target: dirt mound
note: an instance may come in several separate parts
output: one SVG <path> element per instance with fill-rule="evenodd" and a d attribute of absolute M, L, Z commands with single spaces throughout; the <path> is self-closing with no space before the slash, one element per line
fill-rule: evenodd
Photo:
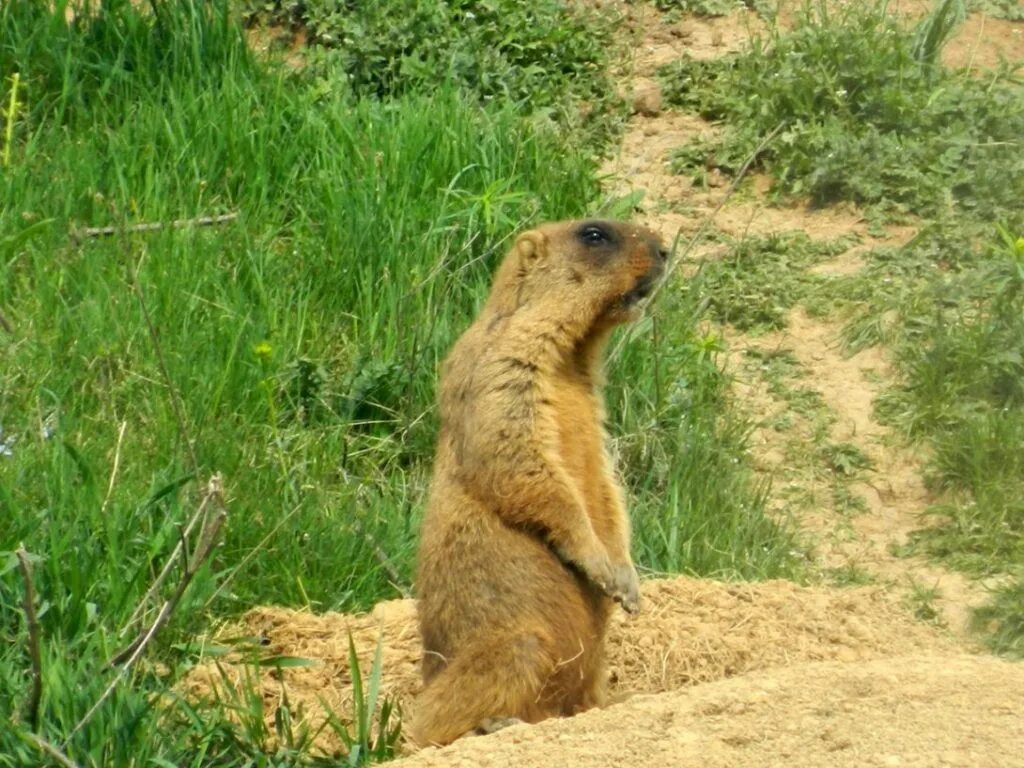
<path fill-rule="evenodd" d="M 602 710 L 592 710 L 565 721 L 547 721 L 534 726 L 515 726 L 488 737 L 466 738 L 445 749 L 428 749 L 392 764 L 397 768 L 437 766 L 550 766 L 570 762 L 576 768 L 639 765 L 715 768 L 784 767 L 947 766 L 1006 768 L 1023 765 L 1024 725 L 1024 666 L 986 657 L 925 655 L 882 659 L 856 664 L 836 662 L 804 663 L 654 696 L 641 696 Z"/>
<path fill-rule="evenodd" d="M 635 693 L 657 693 L 773 667 L 808 661 L 852 662 L 915 653 L 940 653 L 953 649 L 949 640 L 932 628 L 915 622 L 878 588 L 834 589 L 801 587 L 785 581 L 737 584 L 678 578 L 643 582 L 642 614 L 632 619 L 617 611 L 609 637 L 609 666 L 614 697 L 620 700 Z M 298 712 L 315 728 L 325 719 L 321 700 L 345 722 L 352 711 L 348 642 L 350 632 L 364 676 L 371 665 L 379 637 L 382 646 L 383 690 L 399 700 L 408 714 L 419 686 L 419 644 L 413 601 L 398 600 L 378 604 L 370 614 L 354 615 L 331 613 L 320 615 L 269 606 L 248 611 L 239 624 L 222 627 L 217 637 L 257 636 L 262 639 L 262 654 L 296 656 L 315 661 L 314 666 L 279 669 L 240 664 L 236 655 L 196 667 L 183 683 L 193 697 L 209 694 L 215 687 L 222 696 L 246 678 L 257 680 L 269 726 L 281 701 L 288 700 L 293 716 Z M 323 732 L 321 745 L 327 752 L 339 747 L 332 733 Z"/>

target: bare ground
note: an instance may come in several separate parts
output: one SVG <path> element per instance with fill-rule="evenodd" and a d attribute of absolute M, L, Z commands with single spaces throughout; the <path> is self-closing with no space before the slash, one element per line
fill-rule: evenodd
<path fill-rule="evenodd" d="M 898 766 L 931 767 L 1012 768 L 1024 765 L 1019 746 L 1024 740 L 1022 668 L 1005 661 L 984 657 L 912 655 L 859 663 L 815 662 L 773 669 L 658 695 L 638 696 L 625 705 L 586 712 L 568 721 L 549 721 L 533 726 L 515 726 L 486 738 L 471 738 L 445 750 L 430 749 L 393 764 L 405 768 L 456 766 L 519 766 L 526 768 L 571 764 L 576 768 L 636 766 L 723 768 L 857 768 Z M 1015 680 L 1015 691 L 1005 684 Z"/>

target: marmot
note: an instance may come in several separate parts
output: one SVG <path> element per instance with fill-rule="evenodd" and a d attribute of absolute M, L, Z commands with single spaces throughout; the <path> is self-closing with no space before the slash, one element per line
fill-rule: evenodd
<path fill-rule="evenodd" d="M 570 715 L 604 702 L 604 636 L 613 598 L 631 613 L 639 610 L 638 580 L 630 555 L 629 517 L 605 447 L 601 354 L 612 328 L 637 316 L 639 304 L 662 274 L 668 255 L 657 236 L 645 228 L 614 221 L 588 220 L 546 224 L 520 235 L 498 269 L 488 300 L 478 318 L 456 343 L 442 366 L 439 397 L 441 423 L 429 500 L 421 529 L 416 590 L 424 652 L 422 667 L 424 684 L 409 731 L 420 745 L 446 744 L 469 732 L 489 732 L 516 721 L 535 722 L 551 716 Z"/>

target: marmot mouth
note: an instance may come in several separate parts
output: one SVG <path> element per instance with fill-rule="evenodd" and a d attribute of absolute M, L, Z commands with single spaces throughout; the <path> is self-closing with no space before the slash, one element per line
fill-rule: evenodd
<path fill-rule="evenodd" d="M 626 307 L 631 307 L 641 302 L 650 296 L 653 291 L 656 280 L 648 276 L 643 278 L 628 292 L 622 298 L 622 304 Z"/>

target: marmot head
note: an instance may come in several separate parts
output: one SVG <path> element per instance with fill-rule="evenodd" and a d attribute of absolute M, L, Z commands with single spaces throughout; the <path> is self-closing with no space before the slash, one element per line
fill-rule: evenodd
<path fill-rule="evenodd" d="M 505 315 L 512 313 L 523 307 L 541 305 L 549 312 L 582 323 L 589 329 L 612 326 L 636 318 L 640 302 L 648 296 L 664 271 L 668 253 L 658 236 L 644 227 L 612 220 L 588 219 L 548 223 L 519 235 L 496 274 L 487 309 Z"/>

